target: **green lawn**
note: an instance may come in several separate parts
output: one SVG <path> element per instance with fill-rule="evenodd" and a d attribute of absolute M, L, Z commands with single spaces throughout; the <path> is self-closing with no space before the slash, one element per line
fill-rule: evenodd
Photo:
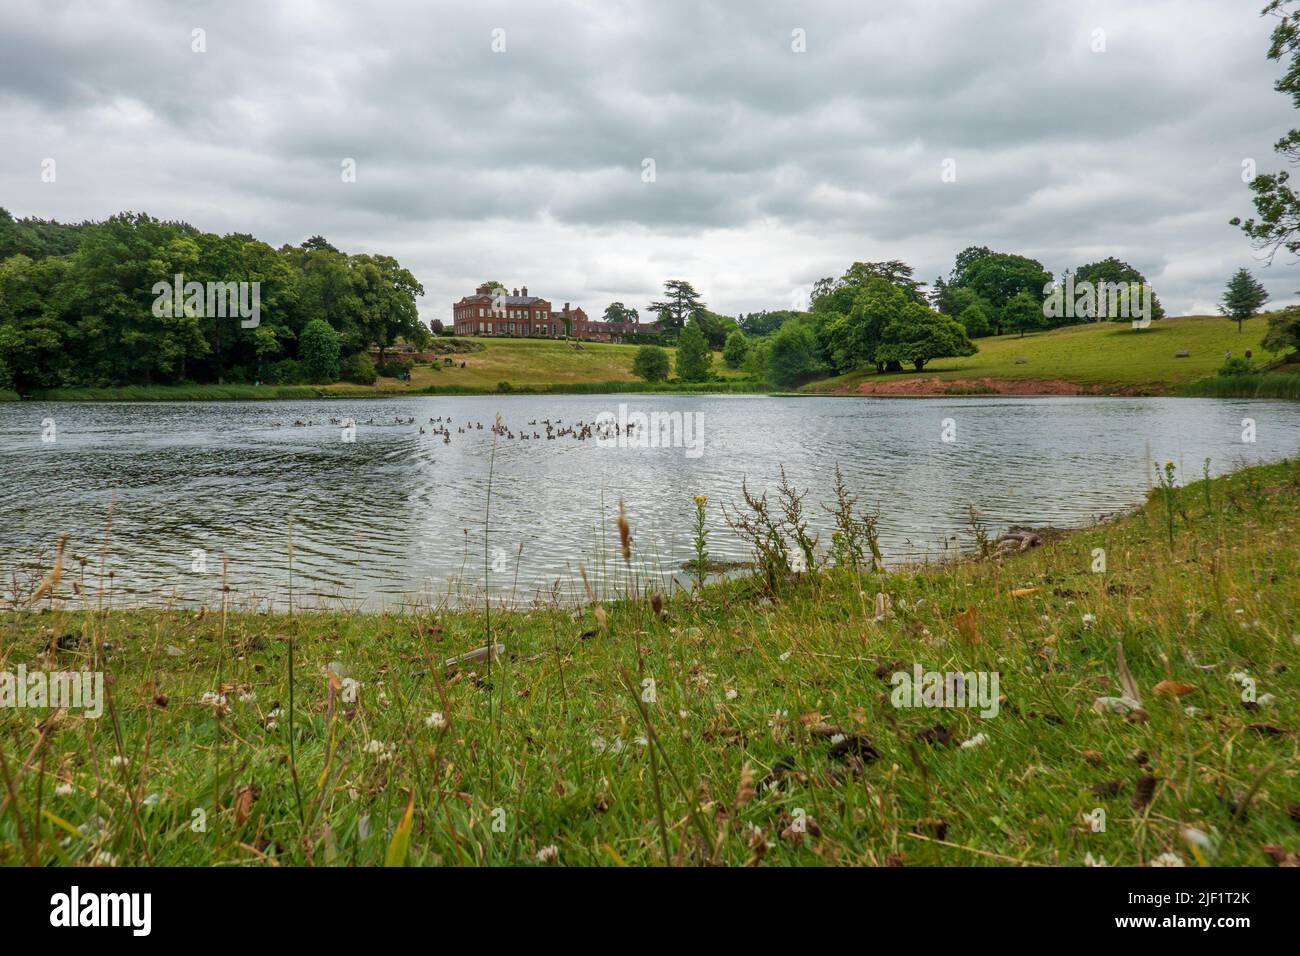
<path fill-rule="evenodd" d="M 921 374 L 945 380 L 978 378 L 1060 380 L 1111 390 L 1166 392 L 1214 374 L 1223 363 L 1226 350 L 1238 355 L 1252 349 L 1257 361 L 1271 358 L 1259 349 L 1267 324 L 1264 316 L 1248 320 L 1239 334 L 1235 323 L 1221 316 L 1191 316 L 1158 320 L 1145 330 L 1134 330 L 1126 323 L 1091 323 L 1021 336 L 1007 335 L 974 340 L 979 350 L 975 356 L 936 360 Z M 863 382 L 916 377 L 915 372 L 878 376 L 873 373 L 856 373 L 820 380 L 804 387 L 805 391 L 851 390 Z M 1188 351 L 1188 358 L 1175 358 L 1178 351 Z"/>
<path fill-rule="evenodd" d="M 1300 590 L 1300 462 L 1286 462 L 1155 495 L 1137 514 L 1064 537 L 1021 555 L 890 573 L 836 568 L 776 577 L 774 590 L 747 578 L 668 598 L 661 615 L 630 574 L 624 599 L 570 610 L 452 612 L 438 607 L 404 615 L 321 613 L 286 615 L 108 609 L 98 615 L 49 609 L 0 613 L 0 669 L 106 670 L 110 692 L 103 717 L 0 708 L 6 790 L 0 793 L 0 864 L 319 865 L 435 864 L 1082 865 L 1090 858 L 1114 865 L 1271 865 L 1271 854 L 1300 851 Z M 999 675 L 997 714 L 898 705 L 893 678 L 916 665 L 928 671 Z M 498 661 L 448 668 L 443 661 L 495 641 L 507 649 Z M 65 570 L 59 593 L 96 588 L 93 565 Z M 637 497 L 627 492 L 635 562 Z M 1134 705 L 1107 703 L 1129 692 Z"/>
<path fill-rule="evenodd" d="M 516 387 L 640 381 L 630 371 L 638 346 L 602 343 L 581 343 L 581 349 L 560 340 L 483 338 L 473 340 L 485 345 L 484 351 L 454 355 L 455 367 L 417 368 L 412 374 L 411 388 L 415 390 L 430 386 L 441 387 L 449 385 L 492 390 L 503 380 Z M 726 367 L 719 352 L 714 354 L 715 373 L 730 380 L 742 377 Z M 676 359 L 676 348 L 667 348 L 674 363 Z M 466 369 L 459 368 L 461 360 L 465 362 Z"/>

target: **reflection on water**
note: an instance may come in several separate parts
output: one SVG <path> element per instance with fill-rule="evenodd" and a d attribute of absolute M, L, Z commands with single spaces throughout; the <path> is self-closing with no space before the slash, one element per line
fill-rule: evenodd
<path fill-rule="evenodd" d="M 58 535 L 68 534 L 70 553 L 90 559 L 84 571 L 71 561 L 68 575 L 94 585 L 102 548 L 115 603 L 218 603 L 223 560 L 236 602 L 284 604 L 290 582 L 287 541 L 292 520 L 294 603 L 343 599 L 373 610 L 444 595 L 452 578 L 461 589 L 485 583 L 500 596 L 528 602 L 557 590 L 561 601 L 577 597 L 579 560 L 600 587 L 624 578 L 612 520 L 623 497 L 635 535 L 636 573 L 664 584 L 691 555 L 693 496 L 709 496 L 712 557 L 748 558 L 721 518 L 718 505 L 737 500 L 742 478 L 758 489 L 773 488 L 781 465 L 794 485 L 808 489 L 811 518 L 827 544 L 833 468 L 838 462 L 859 502 L 882 510 L 882 542 L 888 559 L 939 558 L 968 542 L 968 505 L 975 503 L 993 530 L 1013 524 L 1080 525 L 1139 503 L 1147 488 L 1147 459 L 1176 462 L 1185 481 L 1198 478 L 1207 457 L 1215 474 L 1242 463 L 1293 456 L 1300 447 L 1300 404 L 1218 400 L 1053 398 L 862 399 L 623 395 L 426 397 L 386 400 L 241 403 L 0 404 L 0 591 L 47 567 Z M 600 447 L 594 439 L 545 438 L 543 418 L 564 429 L 620 409 L 698 414 L 704 453 L 670 448 Z M 489 540 L 483 538 L 496 413 L 515 436 L 495 440 Z M 353 443 L 331 421 L 350 417 L 358 423 Z M 1242 442 L 1242 418 L 1256 420 L 1257 441 Z M 437 418 L 450 419 L 450 443 L 432 432 Z M 42 419 L 55 421 L 56 441 L 42 442 Z M 952 419 L 956 441 L 942 442 L 943 419 Z M 206 571 L 192 571 L 198 550 L 206 556 Z"/>

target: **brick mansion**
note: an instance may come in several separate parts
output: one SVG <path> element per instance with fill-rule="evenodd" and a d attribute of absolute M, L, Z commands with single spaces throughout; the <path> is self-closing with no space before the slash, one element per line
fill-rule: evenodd
<path fill-rule="evenodd" d="M 628 333 L 650 330 L 632 322 L 610 322 L 591 320 L 581 307 L 572 308 L 567 301 L 560 310 L 554 310 L 549 300 L 530 295 L 526 286 L 510 291 L 485 284 L 479 286 L 474 294 L 462 297 L 452 308 L 455 335 L 484 336 L 568 338 L 604 342 L 622 342 Z"/>

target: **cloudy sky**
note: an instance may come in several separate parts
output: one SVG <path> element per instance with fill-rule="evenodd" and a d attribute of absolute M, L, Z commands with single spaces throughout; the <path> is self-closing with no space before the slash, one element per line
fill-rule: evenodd
<path fill-rule="evenodd" d="M 1242 161 L 1275 170 L 1272 143 L 1300 119 L 1272 85 L 1281 68 L 1264 57 L 1273 20 L 1257 15 L 1265 0 L 898 0 L 894 3 L 663 0 L 570 2 L 222 0 L 203 2 L 7 0 L 0 24 L 0 204 L 15 214 L 78 221 L 130 209 L 220 232 L 250 232 L 277 246 L 320 234 L 347 251 L 392 253 L 411 269 L 426 288 L 422 315 L 447 320 L 452 301 L 489 277 L 598 314 L 611 299 L 644 309 L 667 277 L 691 279 L 714 310 L 728 314 L 791 306 L 819 276 L 840 274 L 852 260 L 904 258 L 927 280 L 950 271 L 955 252 L 972 243 L 1030 255 L 1054 272 L 1113 254 L 1144 270 L 1171 314 L 1211 311 L 1229 274 L 1241 265 L 1256 268 L 1278 304 L 1299 299 L 1300 269 L 1281 256 L 1267 269 L 1229 219 L 1252 212 Z M 46 158 L 56 160 L 56 182 L 40 181 Z M 356 182 L 342 181 L 347 159 L 356 160 Z"/>

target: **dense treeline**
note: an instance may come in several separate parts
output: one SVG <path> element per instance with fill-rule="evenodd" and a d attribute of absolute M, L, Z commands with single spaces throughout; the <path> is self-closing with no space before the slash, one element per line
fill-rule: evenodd
<path fill-rule="evenodd" d="M 1134 267 L 1113 257 L 1065 271 L 1058 280 L 1036 260 L 979 246 L 960 251 L 949 277 L 937 279 L 928 293 L 911 266 L 899 260 L 853 263 L 842 276 L 821 278 L 813 287 L 808 310 L 763 311 L 739 317 L 740 340 L 733 347 L 743 366 L 777 386 L 788 386 L 820 376 L 866 370 L 879 372 L 922 371 L 932 359 L 974 354 L 973 338 L 1046 329 L 1094 319 L 1127 320 L 1147 303 L 1128 300 L 1128 292 L 1147 282 Z M 1087 308 L 1097 310 L 1087 315 L 1073 309 L 1052 308 L 1053 295 L 1084 288 L 1085 281 L 1096 286 L 1106 282 L 1122 287 L 1118 301 L 1091 299 Z M 1150 297 L 1150 318 L 1159 319 L 1164 313 L 1157 297 Z"/>
<path fill-rule="evenodd" d="M 400 340 L 423 344 L 430 332 L 419 320 L 416 301 L 424 289 L 393 257 L 344 253 L 320 237 L 277 249 L 246 234 L 214 235 L 182 222 L 161 221 L 145 214 L 121 213 L 103 222 L 72 225 L 34 219 L 16 219 L 0 207 L 0 387 L 20 391 L 56 387 L 249 382 L 292 384 L 337 380 L 374 381 L 373 347 L 382 352 Z M 259 283 L 260 307 L 257 325 L 189 303 L 172 311 L 155 308 L 158 282 L 171 283 L 179 273 L 187 283 Z"/>

